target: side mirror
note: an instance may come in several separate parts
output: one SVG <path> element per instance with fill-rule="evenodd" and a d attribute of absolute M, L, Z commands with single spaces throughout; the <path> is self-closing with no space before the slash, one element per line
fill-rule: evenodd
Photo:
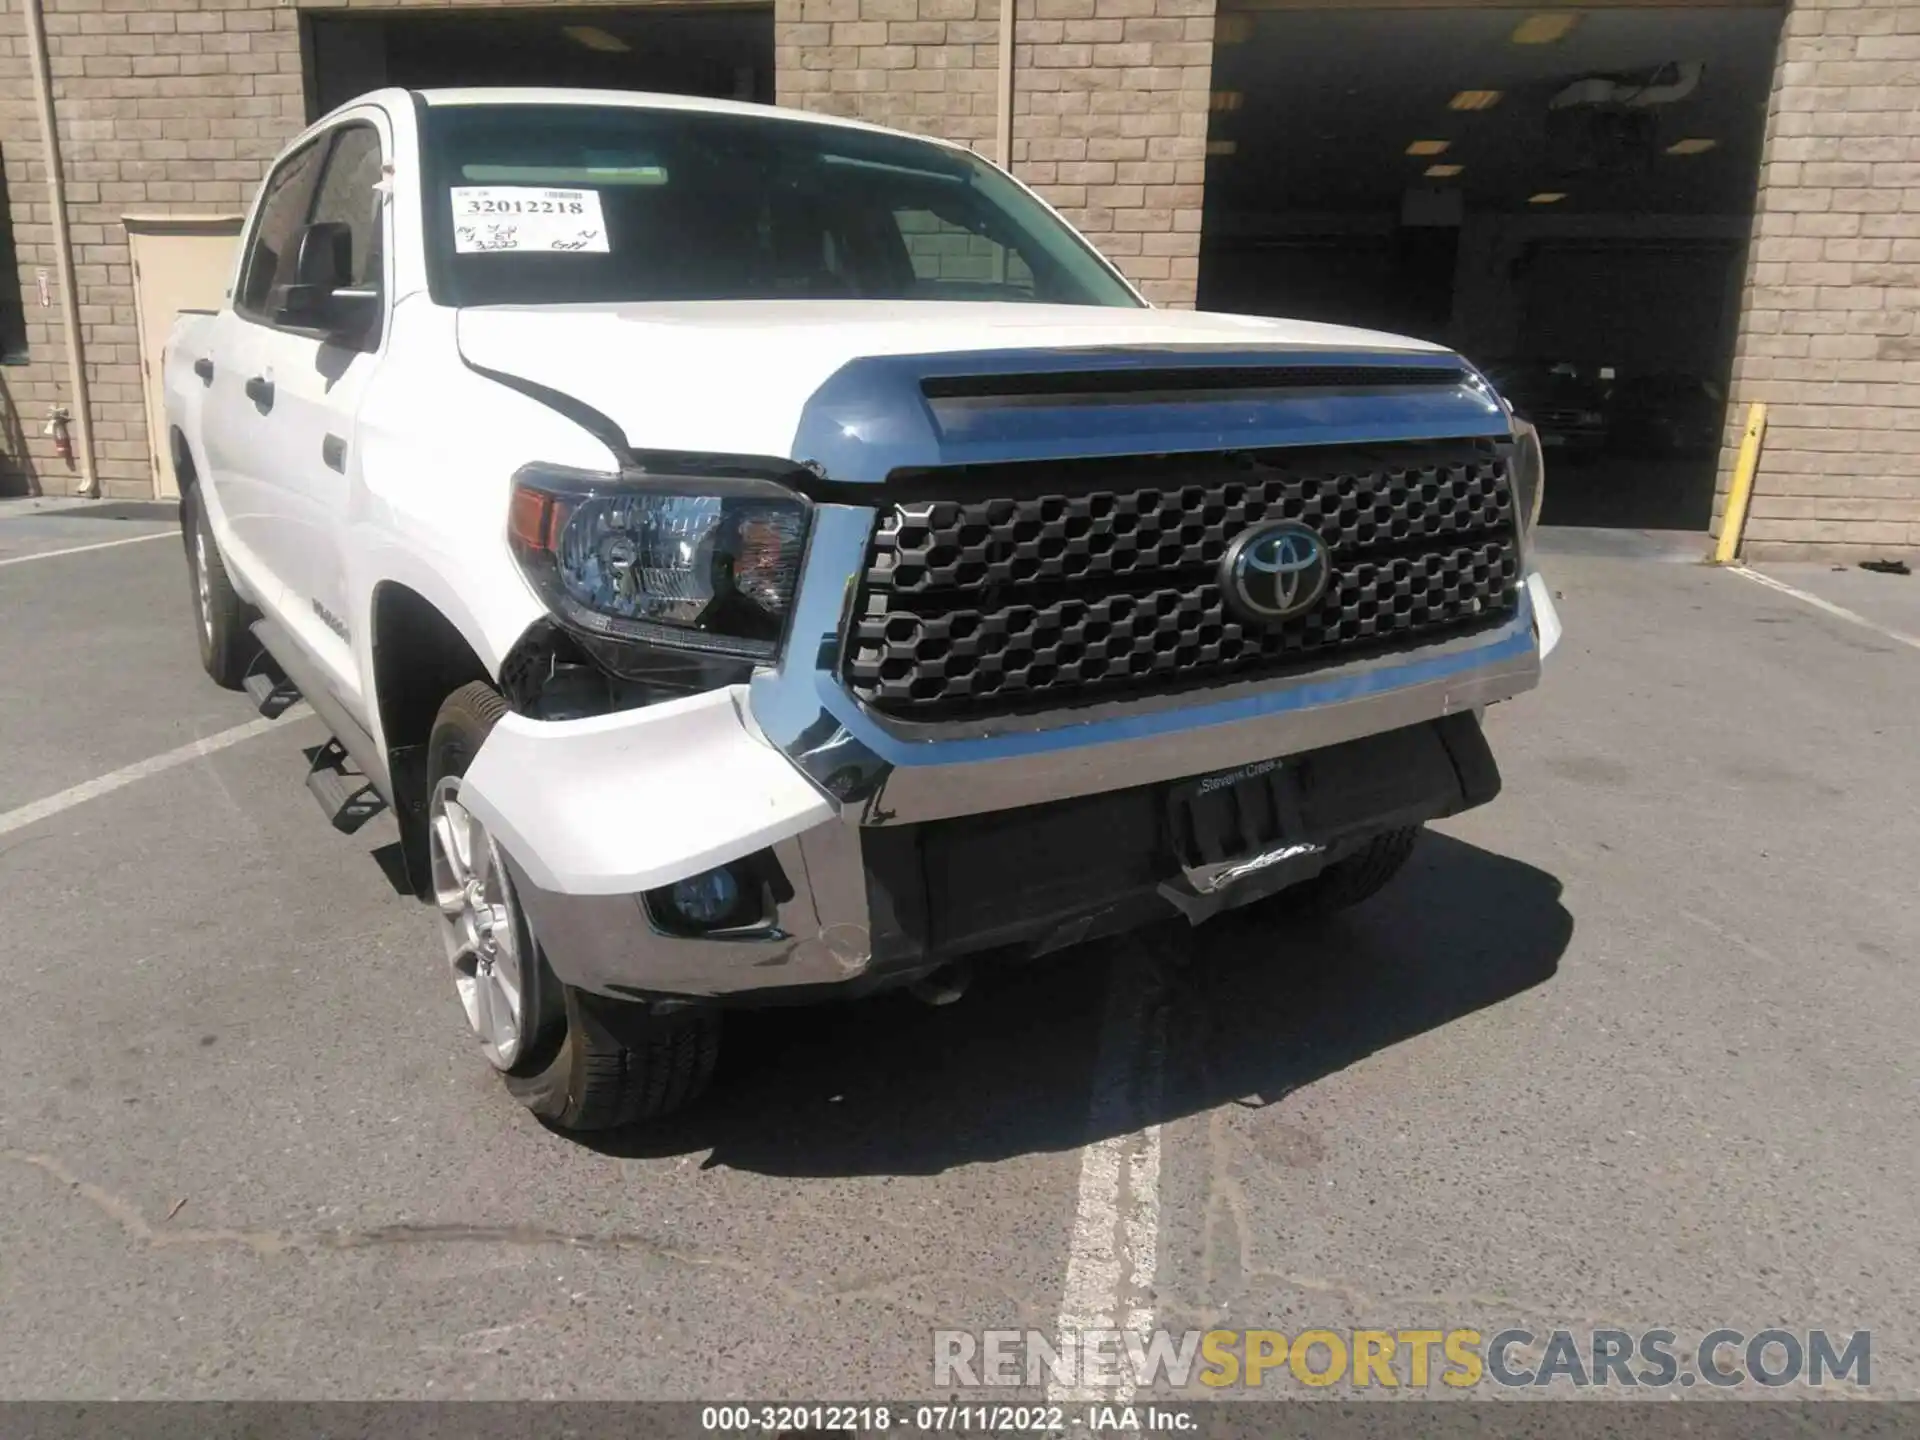
<path fill-rule="evenodd" d="M 350 228 L 344 222 L 322 221 L 309 224 L 301 233 L 296 254 L 295 277 L 291 283 L 276 288 L 271 308 L 279 324 L 344 337 L 362 333 L 378 318 L 379 293 L 375 287 L 352 285 L 352 241 Z"/>
<path fill-rule="evenodd" d="M 332 290 L 350 284 L 352 264 L 352 240 L 350 228 L 344 222 L 320 221 L 307 225 L 301 233 L 296 258 L 296 282 Z"/>

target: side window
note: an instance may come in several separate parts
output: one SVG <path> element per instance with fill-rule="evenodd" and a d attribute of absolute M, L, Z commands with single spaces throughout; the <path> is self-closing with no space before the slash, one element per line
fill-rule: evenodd
<path fill-rule="evenodd" d="M 350 285 L 384 293 L 384 213 L 379 192 L 374 188 L 381 178 L 383 161 L 378 134 L 371 125 L 353 124 L 337 130 L 314 199 L 310 221 L 344 223 L 351 236 Z M 373 325 L 356 343 L 363 350 L 376 350 L 380 339 L 383 307 L 376 307 Z"/>
<path fill-rule="evenodd" d="M 383 277 L 383 216 L 375 186 L 381 178 L 382 156 L 377 132 L 369 125 L 350 125 L 337 132 L 312 208 L 311 221 L 336 221 L 347 225 L 352 235 L 352 284 L 380 289 Z"/>
<path fill-rule="evenodd" d="M 299 234 L 306 221 L 309 202 L 325 146 L 316 140 L 286 159 L 268 176 L 234 300 L 234 309 L 246 318 L 269 324 L 268 297 L 275 285 L 292 282 Z"/>

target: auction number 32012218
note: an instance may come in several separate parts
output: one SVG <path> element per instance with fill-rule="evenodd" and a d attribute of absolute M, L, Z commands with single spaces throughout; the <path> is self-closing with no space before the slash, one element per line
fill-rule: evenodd
<path fill-rule="evenodd" d="M 464 214 L 471 215 L 582 215 L 587 209 L 582 201 L 569 199 L 528 199 L 469 196 L 465 198 Z"/>
<path fill-rule="evenodd" d="M 999 1433 L 1061 1433 L 1069 1427 L 1069 1416 L 1061 1405 L 864 1404 L 812 1405 L 709 1405 L 701 1410 L 701 1430 L 724 1432 L 759 1432 L 769 1435 L 831 1431 L 875 1432 L 897 1429 L 910 1432 Z"/>

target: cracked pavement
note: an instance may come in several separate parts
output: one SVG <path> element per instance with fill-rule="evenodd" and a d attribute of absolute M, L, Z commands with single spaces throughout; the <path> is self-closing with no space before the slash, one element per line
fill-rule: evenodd
<path fill-rule="evenodd" d="M 932 1328 L 1052 1327 L 1064 1304 L 1084 1146 L 1156 1124 L 1157 1173 L 1128 1151 L 1129 1186 L 1155 1178 L 1155 1270 L 1137 1299 L 1164 1325 L 1300 1328 L 1596 1325 L 1873 1328 L 1875 1393 L 1920 1394 L 1920 1108 L 1916 779 L 1920 655 L 1759 587 L 1691 565 L 1590 552 L 1548 558 L 1569 631 L 1543 687 L 1490 719 L 1507 789 L 1493 805 L 1435 828 L 1402 878 L 1366 909 L 1314 928 L 1236 916 L 1189 936 L 1173 928 L 984 978 L 960 1004 L 933 1010 L 903 999 L 737 1017 L 712 1097 L 663 1128 L 582 1145 L 547 1133 L 514 1105 L 472 1052 L 424 911 L 396 894 L 375 856 L 393 837 L 385 817 L 350 838 L 331 831 L 299 783 L 320 726 L 307 717 L 0 836 L 7 992 L 0 1114 L 0 1397 L 927 1397 Z M 180 549 L 164 539 L 1 568 L 0 812 L 248 720 L 252 710 L 198 672 Z M 0 514 L 0 553 L 15 555 L 164 528 L 160 521 Z M 1121 1104 L 1095 1094 L 1107 1016 L 1146 1009 Z"/>

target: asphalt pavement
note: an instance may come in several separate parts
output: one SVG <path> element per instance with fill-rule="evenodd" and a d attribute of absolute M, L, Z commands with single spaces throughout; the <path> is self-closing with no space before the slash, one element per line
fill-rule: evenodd
<path fill-rule="evenodd" d="M 1874 1395 L 1920 1397 L 1919 943 L 1920 650 L 1783 591 L 1640 547 L 1548 538 L 1567 634 L 1540 689 L 1488 717 L 1506 788 L 1491 806 L 1432 828 L 1407 872 L 1369 906 L 1318 927 L 1239 918 L 1189 935 L 1171 928 L 983 978 L 959 1004 L 933 1009 L 904 998 L 740 1017 L 710 1098 L 663 1128 L 584 1144 L 546 1132 L 506 1096 L 469 1041 L 427 915 L 389 881 L 391 822 L 336 834 L 300 784 L 319 723 L 295 715 L 232 738 L 255 712 L 198 670 L 182 554 L 164 519 L 16 509 L 0 515 L 0 977 L 0 1397 L 922 1397 L 935 1394 L 931 1332 L 1143 1321 L 1171 1327 L 1355 1328 L 1871 1329 Z"/>

